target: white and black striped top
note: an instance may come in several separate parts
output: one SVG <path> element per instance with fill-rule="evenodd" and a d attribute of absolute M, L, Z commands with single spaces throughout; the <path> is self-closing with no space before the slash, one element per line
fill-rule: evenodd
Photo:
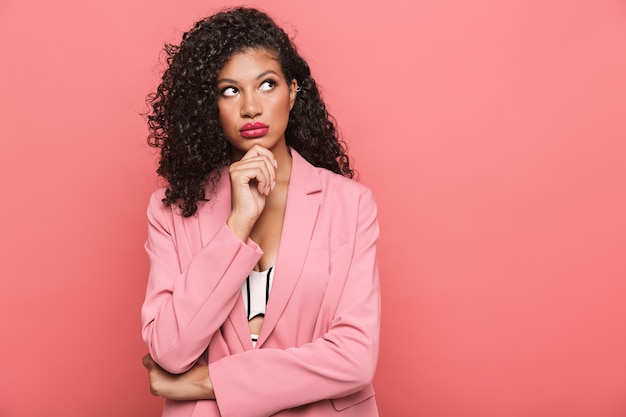
<path fill-rule="evenodd" d="M 266 308 L 270 293 L 273 280 L 273 266 L 265 271 L 251 271 L 245 282 L 242 286 L 242 293 L 247 316 L 247 319 L 250 320 L 258 316 L 265 316 Z M 255 347 L 258 340 L 258 335 L 252 334 L 252 342 Z"/>

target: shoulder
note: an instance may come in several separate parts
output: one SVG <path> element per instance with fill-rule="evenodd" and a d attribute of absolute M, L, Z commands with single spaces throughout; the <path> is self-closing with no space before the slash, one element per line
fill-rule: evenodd
<path fill-rule="evenodd" d="M 185 219 L 182 214 L 177 204 L 170 204 L 165 202 L 167 187 L 161 187 L 153 192 L 150 197 L 147 209 L 147 214 L 150 221 L 151 222 L 161 223 L 170 225 L 174 223 L 176 218 L 180 217 L 181 219 Z"/>
<path fill-rule="evenodd" d="M 321 203 L 319 215 L 322 222 L 326 221 L 330 226 L 332 235 L 352 236 L 356 240 L 364 239 L 368 241 L 375 241 L 379 235 L 378 222 L 378 209 L 371 189 L 359 182 L 319 167 L 319 175 L 321 182 Z M 360 238 L 356 236 L 367 236 Z"/>
<path fill-rule="evenodd" d="M 205 199 L 201 200 L 197 202 L 197 211 L 191 216 L 187 217 L 183 217 L 182 212 L 177 203 L 166 203 L 166 193 L 168 188 L 164 186 L 157 189 L 150 196 L 148 207 L 148 212 L 166 214 L 170 216 L 182 217 L 183 219 L 191 219 L 196 218 L 204 212 L 211 212 L 215 205 L 226 197 L 230 198 L 230 180 L 227 171 L 228 167 L 224 167 L 212 173 L 205 186 Z"/>
<path fill-rule="evenodd" d="M 318 191 L 333 194 L 339 193 L 352 198 L 367 194 L 372 194 L 369 188 L 353 179 L 348 178 L 324 168 L 314 166 L 291 148 L 293 158 L 292 173 L 292 181 L 296 187 L 300 188 L 308 193 Z"/>
<path fill-rule="evenodd" d="M 165 203 L 164 200 L 166 197 L 166 193 L 167 187 L 161 187 L 153 192 L 150 197 L 148 207 L 148 213 L 167 212 L 172 212 L 173 206 Z"/>
<path fill-rule="evenodd" d="M 173 212 L 172 207 L 165 204 L 163 200 L 165 197 L 166 188 L 162 187 L 153 192 L 150 197 L 147 209 L 147 216 L 150 225 L 163 229 L 170 229 L 173 222 Z"/>
<path fill-rule="evenodd" d="M 166 188 L 167 187 L 162 187 L 156 190 L 151 194 L 149 202 L 150 206 L 157 205 L 163 205 L 163 201 L 161 201 L 165 198 Z"/>
<path fill-rule="evenodd" d="M 351 178 L 346 177 L 323 168 L 316 168 L 321 181 L 324 188 L 340 190 L 354 195 L 355 194 L 359 195 L 371 192 L 368 187 Z"/>
<path fill-rule="evenodd" d="M 352 179 L 343 176 L 322 168 L 317 168 L 319 174 L 321 185 L 322 199 L 327 207 L 335 212 L 334 216 L 343 217 L 360 217 L 364 216 L 371 217 L 376 217 L 377 211 L 377 206 L 372 191 L 367 186 Z"/>

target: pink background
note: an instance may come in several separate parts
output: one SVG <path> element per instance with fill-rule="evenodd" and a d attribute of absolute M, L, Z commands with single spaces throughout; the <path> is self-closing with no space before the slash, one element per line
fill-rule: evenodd
<path fill-rule="evenodd" d="M 375 384 L 382 416 L 465 416 L 626 416 L 626 4 L 622 1 L 391 0 L 378 2 L 273 0 L 256 2 L 286 26 L 309 61 L 352 152 L 363 183 L 372 187 L 378 200 L 382 230 L 380 254 L 384 308 L 380 362 Z M 157 187 L 154 152 L 145 145 L 144 98 L 157 84 L 163 41 L 174 41 L 197 19 L 227 4 L 196 0 L 0 1 L 0 139 L 2 286 L 0 293 L 0 416 L 156 416 L 161 400 L 151 397 L 140 359 L 145 350 L 140 337 L 140 308 L 146 283 L 147 261 L 142 248 L 146 233 L 145 210 L 150 192 Z"/>

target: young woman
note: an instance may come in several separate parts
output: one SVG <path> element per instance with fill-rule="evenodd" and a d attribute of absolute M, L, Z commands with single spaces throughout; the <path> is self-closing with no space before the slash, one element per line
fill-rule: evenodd
<path fill-rule="evenodd" d="M 372 383 L 376 366 L 379 340 L 380 305 L 375 243 L 379 234 L 375 206 L 370 190 L 352 180 L 353 171 L 307 65 L 283 30 L 262 12 L 238 7 L 198 21 L 177 46 L 167 45 L 168 67 L 155 94 L 150 96 L 150 143 L 161 150 L 158 172 L 168 184 L 153 195 L 148 208 L 149 230 L 146 248 L 150 261 L 150 275 L 142 313 L 143 337 L 150 351 L 143 361 L 148 370 L 152 393 L 166 398 L 164 416 L 378 416 Z"/>

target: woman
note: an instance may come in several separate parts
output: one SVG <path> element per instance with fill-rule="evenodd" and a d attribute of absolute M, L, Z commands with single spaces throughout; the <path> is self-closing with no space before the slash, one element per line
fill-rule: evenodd
<path fill-rule="evenodd" d="M 375 242 L 378 236 L 376 209 L 370 190 L 350 179 L 354 173 L 308 68 L 285 33 L 266 15 L 254 9 L 236 8 L 200 21 L 184 36 L 180 46 L 167 46 L 168 66 L 157 92 L 150 96 L 150 143 L 161 151 L 158 173 L 167 181 L 167 186 L 153 195 L 148 208 L 149 230 L 146 248 L 150 261 L 150 276 L 142 313 L 143 337 L 149 349 L 143 364 L 148 368 L 152 393 L 166 398 L 164 416 L 327 416 L 334 415 L 367 417 L 378 415 L 371 383 L 377 362 L 380 310 Z"/>

